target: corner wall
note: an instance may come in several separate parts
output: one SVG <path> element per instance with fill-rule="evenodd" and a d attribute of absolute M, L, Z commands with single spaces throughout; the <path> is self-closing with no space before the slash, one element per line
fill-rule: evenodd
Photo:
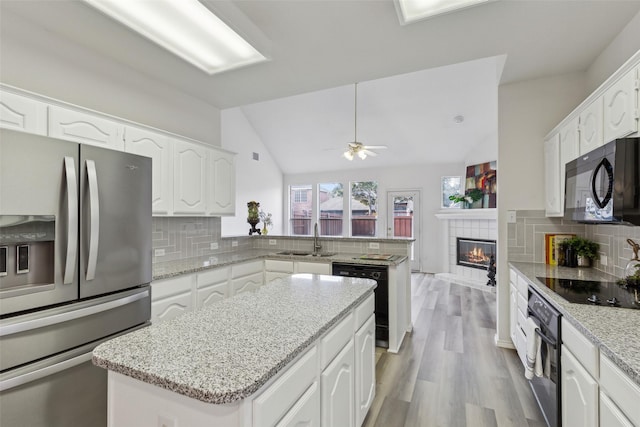
<path fill-rule="evenodd" d="M 498 343 L 510 343 L 509 328 L 509 296 L 507 210 L 544 210 L 544 168 L 543 141 L 546 134 L 579 104 L 586 96 L 584 73 L 571 74 L 504 85 L 499 87 L 499 137 L 498 160 L 499 173 L 498 224 L 498 253 L 497 266 L 498 270 L 497 303 L 497 334 L 496 338 Z"/>

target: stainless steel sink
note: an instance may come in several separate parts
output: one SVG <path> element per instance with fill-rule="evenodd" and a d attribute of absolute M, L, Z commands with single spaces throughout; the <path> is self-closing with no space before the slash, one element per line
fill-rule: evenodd
<path fill-rule="evenodd" d="M 283 251 L 275 253 L 278 255 L 299 256 L 304 256 L 323 257 L 329 257 L 335 255 L 335 253 L 316 253 L 300 251 Z"/>

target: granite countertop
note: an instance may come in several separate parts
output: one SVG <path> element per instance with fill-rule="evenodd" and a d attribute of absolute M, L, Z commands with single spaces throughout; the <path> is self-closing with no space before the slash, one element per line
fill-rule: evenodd
<path fill-rule="evenodd" d="M 512 267 L 527 278 L 529 283 L 544 296 L 561 312 L 565 319 L 582 332 L 585 336 L 599 347 L 601 352 L 607 356 L 640 386 L 640 334 L 638 330 L 640 326 L 640 310 L 597 306 L 571 303 L 552 291 L 535 277 L 544 277 L 608 281 L 617 281 L 616 277 L 591 268 L 575 268 L 559 267 L 536 263 L 510 262 Z"/>
<path fill-rule="evenodd" d="M 275 280 L 253 292 L 240 294 L 165 322 L 152 325 L 101 344 L 93 351 L 93 363 L 98 366 L 201 401 L 218 404 L 235 402 L 250 396 L 363 300 L 373 293 L 376 284 L 374 280 L 300 274 Z"/>
<path fill-rule="evenodd" d="M 289 255 L 283 255 L 278 252 L 295 251 L 286 249 L 270 250 L 253 249 L 235 253 L 224 253 L 189 259 L 156 263 L 153 266 L 153 280 L 158 280 L 178 276 L 184 274 L 193 273 L 243 262 L 267 258 L 271 259 L 312 262 L 324 263 L 343 262 L 374 265 L 397 265 L 407 260 L 408 257 L 403 255 L 395 255 L 389 260 L 373 260 L 361 259 L 362 254 L 350 253 L 336 253 L 329 256 Z"/>

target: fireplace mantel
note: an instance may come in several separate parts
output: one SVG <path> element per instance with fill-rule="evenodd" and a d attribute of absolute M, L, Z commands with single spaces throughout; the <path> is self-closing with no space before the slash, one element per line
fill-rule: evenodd
<path fill-rule="evenodd" d="M 486 208 L 482 209 L 458 209 L 442 210 L 435 214 L 436 218 L 443 220 L 466 219 L 474 219 L 493 220 L 497 220 L 497 209 L 493 208 Z"/>

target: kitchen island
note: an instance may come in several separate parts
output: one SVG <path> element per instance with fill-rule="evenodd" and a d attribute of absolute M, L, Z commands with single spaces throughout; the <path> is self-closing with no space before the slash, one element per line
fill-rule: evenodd
<path fill-rule="evenodd" d="M 201 309 L 112 340 L 97 347 L 93 355 L 94 364 L 109 370 L 109 426 L 158 426 L 187 425 L 262 426 L 297 420 L 319 423 L 321 417 L 333 425 L 360 425 L 373 399 L 375 389 L 373 293 L 376 284 L 372 280 L 301 274 L 278 279 L 254 291 L 237 295 Z"/>

